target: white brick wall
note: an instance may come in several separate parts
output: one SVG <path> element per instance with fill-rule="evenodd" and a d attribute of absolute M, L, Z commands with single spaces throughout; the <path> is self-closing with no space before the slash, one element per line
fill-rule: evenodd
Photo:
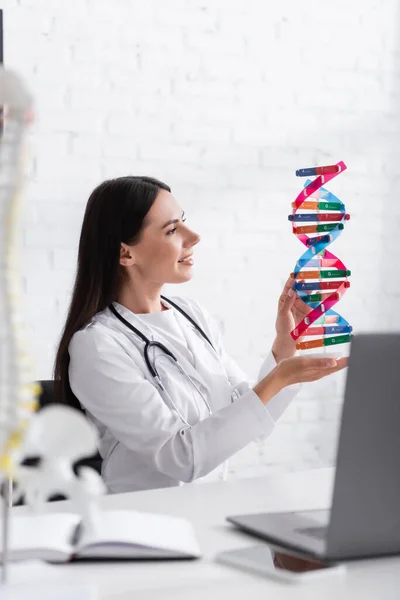
<path fill-rule="evenodd" d="M 5 61 L 25 74 L 36 96 L 38 118 L 30 139 L 29 183 L 23 238 L 24 277 L 38 377 L 50 377 L 56 341 L 64 318 L 74 270 L 76 248 L 84 206 L 91 189 L 105 177 L 129 173 L 153 175 L 167 181 L 187 213 L 190 224 L 202 234 L 202 243 L 198 246 L 196 278 L 178 291 L 196 297 L 219 319 L 228 349 L 253 379 L 272 341 L 277 296 L 288 274 L 303 248 L 292 234 L 286 215 L 302 183 L 294 177 L 295 168 L 345 159 L 349 169 L 329 187 L 345 201 L 353 218 L 333 249 L 353 271 L 352 287 L 340 304 L 340 311 L 357 330 L 399 328 L 400 277 L 397 264 L 400 205 L 398 198 L 400 134 L 399 2 L 392 0 L 337 0 L 333 11 L 331 2 L 314 0 L 270 2 L 259 0 L 113 0 L 3 0 L 5 27 Z M 235 477 L 330 463 L 334 457 L 343 376 L 305 387 L 267 443 L 253 444 L 234 459 L 231 470 Z"/>

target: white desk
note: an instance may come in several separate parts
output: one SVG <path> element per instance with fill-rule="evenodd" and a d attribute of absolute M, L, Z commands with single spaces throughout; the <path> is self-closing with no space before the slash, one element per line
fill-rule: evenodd
<path fill-rule="evenodd" d="M 344 577 L 333 577 L 314 582 L 294 585 L 289 583 L 277 582 L 242 572 L 214 562 L 214 556 L 219 551 L 249 546 L 261 542 L 237 530 L 225 521 L 226 516 L 240 513 L 300 509 L 325 508 L 329 506 L 331 497 L 333 472 L 330 468 L 305 472 L 221 483 L 187 485 L 183 487 L 108 496 L 102 499 L 103 506 L 109 508 L 128 508 L 152 512 L 158 512 L 186 517 L 194 524 L 204 556 L 201 560 L 145 563 L 136 562 L 114 563 L 78 563 L 57 567 L 65 575 L 67 570 L 71 577 L 91 582 L 97 590 L 99 600 L 151 599 L 174 600 L 217 600 L 284 599 L 309 600 L 376 600 L 380 598 L 387 600 L 400 600 L 400 558 L 382 559 L 352 563 Z M 69 510 L 69 502 L 49 503 L 49 510 Z M 16 507 L 15 512 L 24 510 Z"/>

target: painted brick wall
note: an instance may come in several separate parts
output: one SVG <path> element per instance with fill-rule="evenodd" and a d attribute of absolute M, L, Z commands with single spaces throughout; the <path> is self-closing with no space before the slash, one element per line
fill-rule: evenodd
<path fill-rule="evenodd" d="M 399 329 L 400 280 L 399 251 L 400 203 L 398 199 L 400 134 L 399 3 L 393 0 L 336 1 L 334 11 L 331 2 L 284 0 L 278 3 L 253 0 L 112 0 L 4 0 L 5 63 L 22 71 L 35 93 L 38 117 L 29 140 L 27 203 L 22 239 L 23 268 L 32 345 L 37 361 L 37 378 L 50 377 L 55 346 L 64 318 L 74 272 L 77 242 L 85 203 L 92 188 L 104 178 L 129 173 L 153 175 L 167 181 L 188 215 L 189 223 L 202 234 L 194 280 L 178 291 L 197 298 L 219 320 L 228 349 L 253 380 L 273 338 L 276 302 L 282 286 L 303 248 L 292 234 L 287 218 L 290 204 L 301 187 L 293 172 L 299 167 L 345 160 L 349 170 L 329 187 L 344 200 L 353 218 L 333 249 L 352 270 L 352 287 L 340 304 L 340 311 L 358 330 Z M 231 476 L 249 476 L 278 470 L 330 464 L 333 459 L 344 377 L 340 377 L 306 386 L 270 438 L 262 444 L 252 444 L 232 461 Z"/>

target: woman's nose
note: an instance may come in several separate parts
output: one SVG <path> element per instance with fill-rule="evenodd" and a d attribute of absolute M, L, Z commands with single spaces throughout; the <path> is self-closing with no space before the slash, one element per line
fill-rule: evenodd
<path fill-rule="evenodd" d="M 187 247 L 191 247 L 199 243 L 200 239 L 201 239 L 200 235 L 195 232 L 187 227 L 186 228 L 186 237 L 184 245 Z"/>
<path fill-rule="evenodd" d="M 191 231 L 191 237 L 190 244 L 193 246 L 200 242 L 201 239 L 200 235 L 195 232 Z"/>

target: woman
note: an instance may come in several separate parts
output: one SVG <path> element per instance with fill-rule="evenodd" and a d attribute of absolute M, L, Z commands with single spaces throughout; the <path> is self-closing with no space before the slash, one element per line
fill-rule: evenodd
<path fill-rule="evenodd" d="M 276 337 L 271 352 L 262 366 L 258 384 L 251 390 L 244 374 L 224 350 L 218 329 L 212 318 L 196 302 L 180 297 L 166 299 L 160 295 L 165 283 L 180 283 L 191 280 L 194 248 L 201 238 L 187 226 L 184 214 L 167 185 L 153 178 L 128 176 L 106 181 L 95 189 L 88 200 L 80 238 L 77 275 L 68 315 L 56 357 L 55 378 L 60 398 L 65 402 L 83 406 L 89 418 L 98 429 L 100 437 L 100 453 L 103 459 L 102 474 L 110 493 L 176 486 L 199 479 L 220 477 L 227 459 L 252 441 L 271 432 L 276 422 L 296 393 L 300 382 L 317 380 L 344 367 L 344 361 L 320 358 L 294 357 L 295 347 L 290 332 L 308 308 L 293 292 L 289 279 L 280 299 L 276 324 Z M 159 346 L 145 348 L 146 339 L 163 344 Z"/>

